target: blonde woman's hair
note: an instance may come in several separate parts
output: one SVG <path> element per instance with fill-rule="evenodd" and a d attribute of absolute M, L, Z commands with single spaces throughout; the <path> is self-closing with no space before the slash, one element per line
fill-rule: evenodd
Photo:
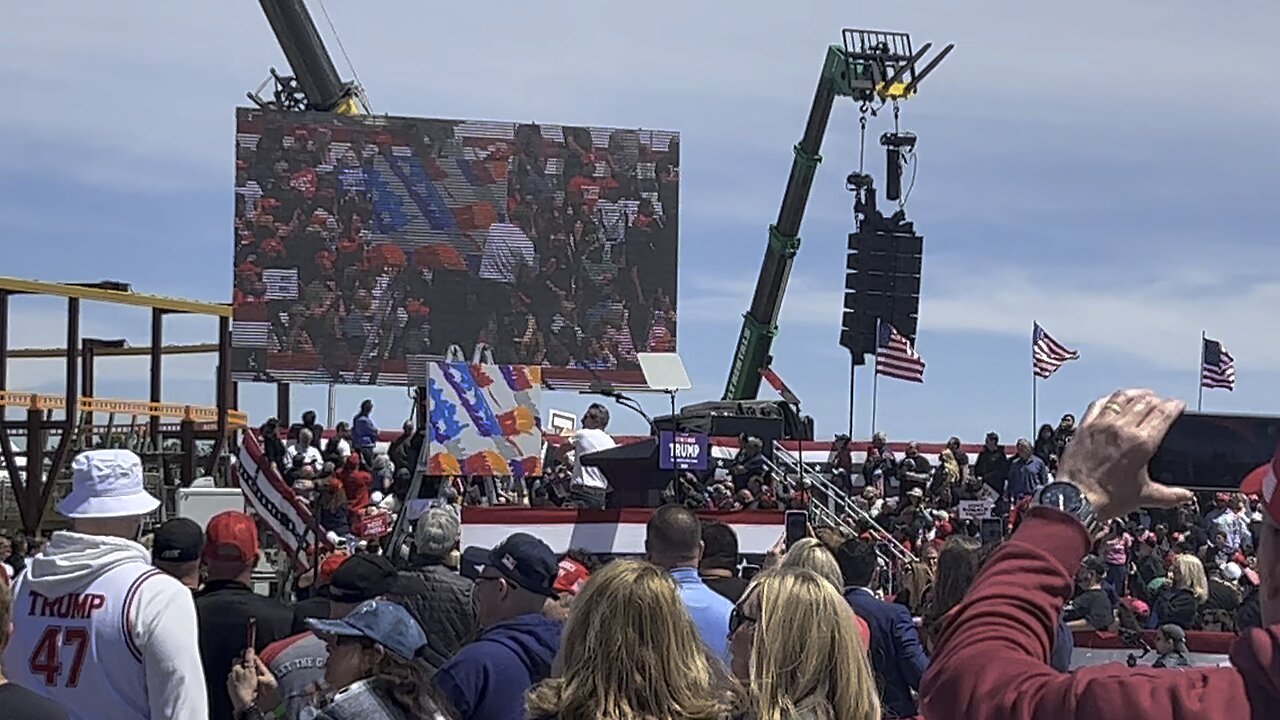
<path fill-rule="evenodd" d="M 815 538 L 803 538 L 793 544 L 783 557 L 779 568 L 797 568 L 811 571 L 830 582 L 837 591 L 844 591 L 843 576 L 832 552 L 819 540 Z"/>
<path fill-rule="evenodd" d="M 801 712 L 810 712 L 825 720 L 879 720 L 881 711 L 877 688 L 848 604 L 829 580 L 812 571 L 797 567 L 780 567 L 759 576 L 742 600 L 743 605 L 758 598 L 758 616 L 750 659 L 750 716 L 755 720 L 789 720 Z"/>
<path fill-rule="evenodd" d="M 744 706 L 743 692 L 719 660 L 711 655 L 701 639 L 680 598 L 676 584 L 667 571 L 639 560 L 616 560 L 594 574 L 574 601 L 550 679 L 533 686 L 526 699 L 527 716 L 556 718 L 560 720 L 722 720 L 739 715 Z"/>
<path fill-rule="evenodd" d="M 940 454 L 940 463 L 945 467 L 948 474 L 952 476 L 952 480 L 959 477 L 959 465 L 954 454 L 950 448 L 945 448 Z"/>
<path fill-rule="evenodd" d="M 1207 578 L 1203 564 L 1196 556 L 1188 554 L 1178 554 L 1172 563 L 1174 588 L 1189 590 L 1194 595 L 1198 603 L 1202 604 L 1207 601 L 1209 595 Z"/>

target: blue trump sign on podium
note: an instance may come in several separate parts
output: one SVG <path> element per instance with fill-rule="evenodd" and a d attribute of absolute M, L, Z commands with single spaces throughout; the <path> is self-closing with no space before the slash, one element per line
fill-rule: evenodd
<path fill-rule="evenodd" d="M 659 435 L 659 470 L 706 470 L 708 466 L 708 436 L 701 433 L 684 433 L 669 431 L 661 431 Z"/>

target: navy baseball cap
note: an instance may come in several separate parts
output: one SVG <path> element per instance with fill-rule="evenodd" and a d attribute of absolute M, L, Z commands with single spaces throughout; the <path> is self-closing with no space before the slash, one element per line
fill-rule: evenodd
<path fill-rule="evenodd" d="M 304 621 L 315 634 L 342 637 L 362 637 L 378 643 L 394 654 L 407 661 L 415 660 L 419 651 L 429 642 L 421 627 L 405 608 L 394 602 L 383 600 L 369 600 L 360 605 L 341 620 L 312 618 Z"/>
<path fill-rule="evenodd" d="M 203 528 L 196 522 L 188 518 L 178 517 L 169 520 L 155 530 L 152 546 L 152 561 L 159 561 L 183 563 L 200 560 L 204 547 L 205 541 Z"/>
<path fill-rule="evenodd" d="M 532 593 L 553 598 L 558 596 L 554 589 L 554 584 L 558 574 L 558 557 L 545 542 L 527 533 L 515 533 L 489 551 L 488 564 L 515 585 Z"/>

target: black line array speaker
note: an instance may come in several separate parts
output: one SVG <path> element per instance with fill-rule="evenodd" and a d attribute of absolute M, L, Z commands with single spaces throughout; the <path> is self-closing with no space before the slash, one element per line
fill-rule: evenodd
<path fill-rule="evenodd" d="M 874 354 L 877 344 L 876 329 L 877 319 L 887 323 L 913 342 L 917 333 L 923 250 L 923 237 L 915 233 L 913 224 L 901 210 L 886 219 L 874 210 L 864 216 L 859 230 L 848 237 L 847 273 L 840 344 L 851 352 L 855 364 L 865 364 L 865 354 Z"/>

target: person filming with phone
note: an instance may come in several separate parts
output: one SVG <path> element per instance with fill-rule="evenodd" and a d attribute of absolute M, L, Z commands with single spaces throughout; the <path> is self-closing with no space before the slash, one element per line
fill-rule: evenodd
<path fill-rule="evenodd" d="M 1038 489 L 1018 530 L 991 555 L 943 634 L 921 686 L 921 713 L 931 720 L 1030 720 L 1034 718 L 1123 718 L 1128 719 L 1273 718 L 1280 703 L 1280 494 L 1277 490 L 1280 454 L 1242 479 L 1241 493 L 1259 495 L 1264 509 L 1258 562 L 1263 627 L 1243 632 L 1231 648 L 1229 668 L 1131 669 L 1120 663 L 1083 668 L 1067 674 L 1055 673 L 1047 664 L 1055 620 L 1071 594 L 1075 570 L 1109 520 L 1123 518 L 1142 507 L 1174 507 L 1191 499 L 1192 491 L 1153 483 L 1146 469 L 1170 427 L 1185 409 L 1183 401 L 1160 398 L 1148 390 L 1123 390 L 1092 403 L 1073 435 L 1070 452 L 1064 455 L 1056 481 Z"/>

